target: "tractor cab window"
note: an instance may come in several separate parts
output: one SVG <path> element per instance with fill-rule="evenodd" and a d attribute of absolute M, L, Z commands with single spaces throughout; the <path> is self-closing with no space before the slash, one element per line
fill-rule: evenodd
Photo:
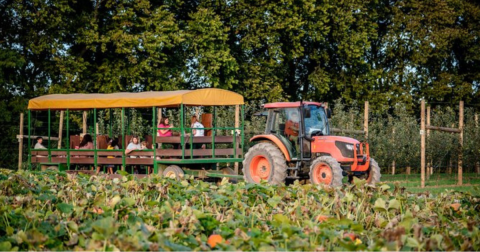
<path fill-rule="evenodd" d="M 298 138 L 301 125 L 300 120 L 301 120 L 299 108 L 281 108 L 279 109 L 275 109 L 274 112 L 275 116 L 272 125 L 273 132 L 274 132 L 290 143 L 290 148 L 293 154 L 293 156 L 297 156 L 299 152 L 299 142 Z"/>
<path fill-rule="evenodd" d="M 310 116 L 309 118 L 305 118 L 305 132 L 308 137 L 311 137 L 317 135 L 329 135 L 329 128 L 328 123 L 327 116 L 323 107 L 313 106 L 309 106 L 310 112 Z"/>

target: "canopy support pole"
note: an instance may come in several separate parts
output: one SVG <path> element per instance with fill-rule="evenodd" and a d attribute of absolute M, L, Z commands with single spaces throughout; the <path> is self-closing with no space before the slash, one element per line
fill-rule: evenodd
<path fill-rule="evenodd" d="M 237 131 L 239 127 L 239 105 L 235 105 L 235 120 L 233 137 L 235 138 L 233 139 L 234 145 L 234 158 L 238 158 L 237 152 L 238 146 L 236 139 L 237 137 Z M 234 164 L 234 171 L 236 175 L 238 175 L 239 169 L 239 164 L 240 163 L 236 162 Z"/>
<path fill-rule="evenodd" d="M 213 112 L 212 129 L 212 158 L 215 158 L 215 142 L 216 128 L 216 106 L 213 107 Z M 218 171 L 218 164 L 217 162 L 216 168 Z"/>
<path fill-rule="evenodd" d="M 70 144 L 69 127 L 69 109 L 67 109 L 66 112 L 66 130 L 67 146 L 67 168 L 69 171 L 70 167 Z"/>
<path fill-rule="evenodd" d="M 180 121 L 181 138 L 182 156 L 182 160 L 186 159 L 185 158 L 185 147 L 184 143 L 185 139 L 184 124 L 184 107 L 183 102 L 180 107 L 180 117 L 181 123 Z"/>
<path fill-rule="evenodd" d="M 153 158 L 153 173 L 156 174 L 158 173 L 158 165 L 156 161 L 156 138 L 157 126 L 155 122 L 156 122 L 156 111 L 157 111 L 155 106 L 153 106 L 152 109 L 152 140 Z"/>
<path fill-rule="evenodd" d="M 52 110 L 48 109 L 48 159 L 50 163 L 51 161 L 51 138 L 50 140 L 51 132 L 51 111 Z"/>
<path fill-rule="evenodd" d="M 126 169 L 125 148 L 126 150 L 125 135 L 125 129 L 124 125 L 125 119 L 125 109 L 126 108 L 122 107 L 121 118 L 121 123 L 122 141 L 122 171 L 125 171 Z"/>
<path fill-rule="evenodd" d="M 97 111 L 95 107 L 94 109 L 94 125 L 97 127 L 94 127 L 94 138 L 95 136 L 94 145 L 94 169 L 97 169 L 97 150 L 98 144 L 97 133 L 98 129 L 97 120 Z M 96 171 L 99 172 L 99 169 Z"/>
<path fill-rule="evenodd" d="M 62 136 L 64 116 L 64 112 L 62 109 L 60 112 L 59 127 L 59 131 L 58 140 L 57 149 L 61 149 L 62 143 Z"/>
<path fill-rule="evenodd" d="M 245 131 L 244 127 L 245 127 L 244 117 L 245 119 L 245 105 L 242 105 L 241 110 L 241 123 L 242 121 L 241 130 L 241 146 L 242 152 L 243 154 L 244 146 Z M 244 156 L 242 153 L 242 157 Z"/>

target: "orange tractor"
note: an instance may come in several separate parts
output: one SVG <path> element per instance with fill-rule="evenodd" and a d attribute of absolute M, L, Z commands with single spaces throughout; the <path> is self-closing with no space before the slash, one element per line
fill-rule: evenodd
<path fill-rule="evenodd" d="M 328 118 L 330 118 L 330 110 L 326 110 L 322 103 L 312 102 L 280 102 L 263 105 L 268 112 L 265 133 L 254 137 L 249 140 L 256 143 L 248 151 L 243 162 L 243 170 L 245 181 L 252 183 L 259 183 L 262 179 L 272 184 L 282 184 L 288 179 L 309 179 L 314 184 L 323 184 L 335 187 L 341 186 L 343 177 L 348 176 L 350 181 L 355 177 L 366 179 L 368 183 L 373 184 L 380 181 L 380 169 L 376 161 L 370 157 L 368 143 L 359 141 L 348 137 L 330 136 L 330 132 Z"/>

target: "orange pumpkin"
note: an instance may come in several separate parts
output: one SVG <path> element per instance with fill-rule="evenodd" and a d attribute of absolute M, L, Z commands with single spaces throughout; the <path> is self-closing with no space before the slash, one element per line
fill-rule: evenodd
<path fill-rule="evenodd" d="M 211 234 L 213 235 L 210 235 L 207 241 L 208 245 L 212 248 L 214 248 L 217 244 L 222 242 L 223 240 L 223 239 L 220 235 L 216 234 Z"/>
<path fill-rule="evenodd" d="M 460 203 L 454 203 L 449 206 L 452 208 L 454 209 L 452 210 L 458 211 L 461 205 Z"/>
<path fill-rule="evenodd" d="M 354 233 L 344 233 L 343 237 L 345 238 L 349 238 L 351 241 L 355 241 L 356 239 L 356 234 Z"/>
<path fill-rule="evenodd" d="M 329 219 L 329 217 L 325 215 L 318 215 L 316 218 L 317 221 L 321 223 Z"/>

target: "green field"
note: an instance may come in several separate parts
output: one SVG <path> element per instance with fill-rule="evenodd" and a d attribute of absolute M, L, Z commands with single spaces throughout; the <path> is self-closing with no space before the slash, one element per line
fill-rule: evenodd
<path fill-rule="evenodd" d="M 409 175 L 403 174 L 392 175 L 386 174 L 382 174 L 381 180 L 385 182 L 391 186 L 397 185 L 401 187 L 405 187 L 407 191 L 418 193 L 419 192 L 425 192 L 438 193 L 447 191 L 452 191 L 467 192 L 479 195 L 479 189 L 475 190 L 475 187 L 480 187 L 480 175 L 475 173 L 468 173 L 463 175 L 463 185 L 458 187 L 458 179 L 457 174 L 435 174 L 431 175 L 429 179 L 425 181 L 425 188 L 421 188 L 421 179 L 420 174 L 413 174 Z"/>
<path fill-rule="evenodd" d="M 0 250 L 100 250 L 107 251 L 130 250 L 258 250 L 262 251 L 287 250 L 329 251 L 334 250 L 480 250 L 480 215 L 480 198 L 461 192 L 454 192 L 438 194 L 408 194 L 384 182 L 375 187 L 366 185 L 364 181 L 356 180 L 355 184 L 336 189 L 297 183 L 287 186 L 271 186 L 267 184 L 231 184 L 226 179 L 213 184 L 190 178 L 182 180 L 165 179 L 154 175 L 143 179 L 127 176 L 111 180 L 103 176 L 73 175 L 55 171 L 37 172 L 14 172 L 2 170 L 0 176 Z M 216 244 L 208 241 L 213 234 L 221 240 Z"/>

